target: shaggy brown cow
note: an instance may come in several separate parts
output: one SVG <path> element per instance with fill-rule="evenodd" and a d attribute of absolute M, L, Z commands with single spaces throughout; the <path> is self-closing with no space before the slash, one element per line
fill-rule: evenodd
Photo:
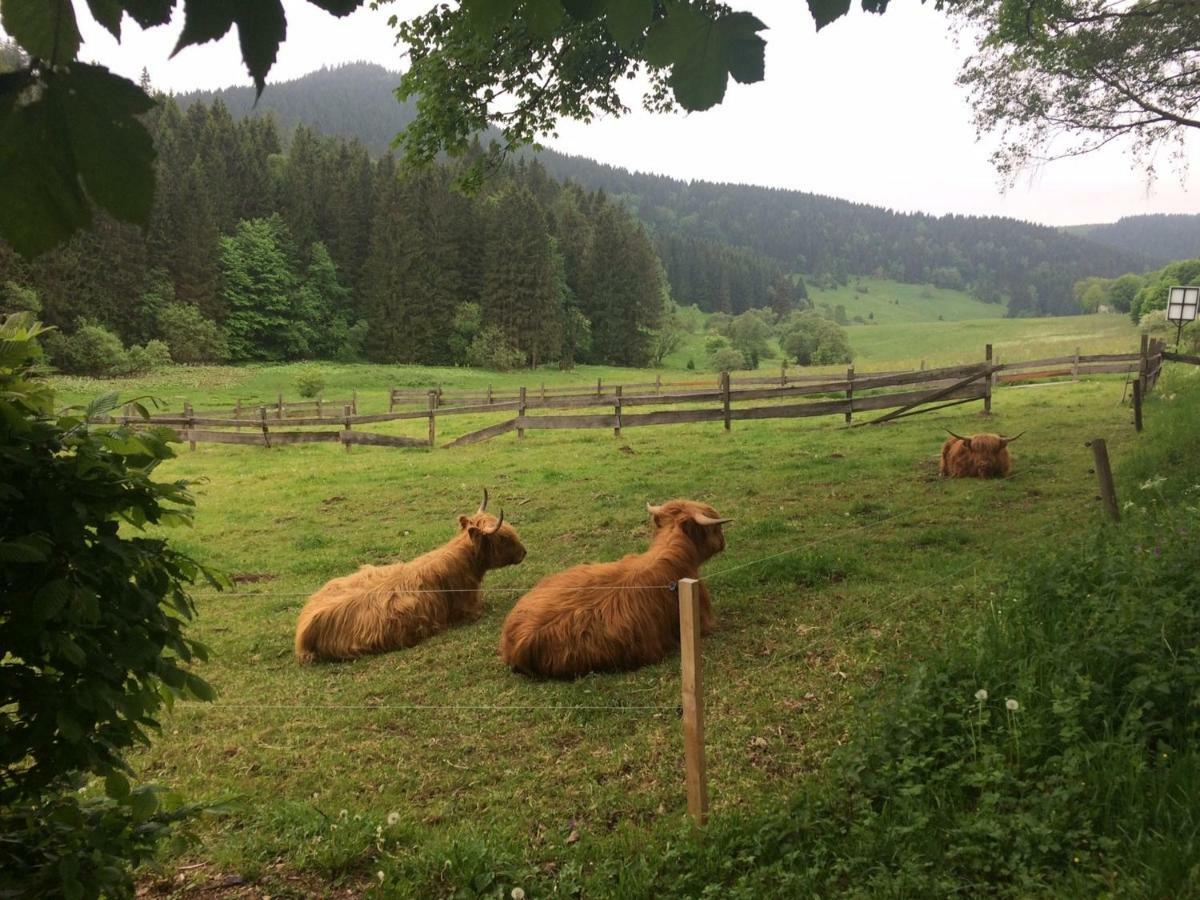
<path fill-rule="evenodd" d="M 943 443 L 939 473 L 942 477 L 975 477 L 984 478 L 1008 476 L 1011 468 L 1011 457 L 1006 446 L 1019 438 L 1024 432 L 1011 438 L 989 433 L 980 433 L 967 438 L 948 431 L 951 436 Z"/>
<path fill-rule="evenodd" d="M 679 642 L 678 594 L 672 585 L 682 578 L 697 578 L 700 565 L 726 547 L 721 525 L 729 521 L 707 505 L 685 500 L 673 500 L 659 507 L 648 506 L 655 530 L 648 552 L 627 556 L 616 562 L 580 565 L 544 578 L 515 604 L 504 623 L 499 650 L 502 660 L 518 673 L 559 678 L 574 678 L 592 671 L 631 669 L 663 659 Z M 700 584 L 701 628 L 705 635 L 712 629 L 713 619 L 708 591 Z"/>
<path fill-rule="evenodd" d="M 513 528 L 503 523 L 503 510 L 498 519 L 486 513 L 487 491 L 476 514 L 459 518 L 460 532 L 445 545 L 410 561 L 383 566 L 364 566 L 352 575 L 332 580 L 310 598 L 300 615 L 295 640 L 295 654 L 301 664 L 318 660 L 345 660 L 411 646 L 455 624 L 479 618 L 484 603 L 480 587 L 486 571 L 521 562 L 526 552 Z"/>

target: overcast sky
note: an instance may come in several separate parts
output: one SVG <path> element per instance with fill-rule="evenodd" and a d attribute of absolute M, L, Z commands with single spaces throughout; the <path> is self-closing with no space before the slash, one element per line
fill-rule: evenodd
<path fill-rule="evenodd" d="M 753 86 L 731 85 L 724 104 L 708 112 L 670 118 L 640 112 L 587 125 L 564 123 L 550 147 L 625 167 L 683 178 L 757 184 L 820 193 L 902 210 L 1006 215 L 1052 224 L 1112 221 L 1124 215 L 1158 212 L 1200 212 L 1200 174 L 1183 183 L 1167 168 L 1152 187 L 1120 149 L 1044 166 L 1004 193 L 988 161 L 990 145 L 977 142 L 965 96 L 953 82 L 968 48 L 956 48 L 944 16 L 914 0 L 897 0 L 882 18 L 856 10 L 818 35 L 802 1 L 743 0 L 733 6 L 752 10 L 769 26 L 765 82 Z M 157 88 L 174 91 L 249 83 L 232 33 L 219 43 L 189 48 L 168 59 L 183 22 L 179 16 L 171 25 L 142 32 L 129 19 L 121 45 L 92 21 L 82 21 L 85 56 L 135 79 L 145 65 Z M 268 83 L 295 78 L 321 66 L 366 59 L 399 69 L 401 53 L 385 20 L 393 13 L 403 17 L 425 11 L 431 0 L 397 0 L 378 12 L 366 8 L 341 21 L 300 0 L 285 0 L 289 33 Z M 1188 159 L 1199 170 L 1198 140 L 1192 139 Z M 627 99 L 637 108 L 637 91 Z"/>

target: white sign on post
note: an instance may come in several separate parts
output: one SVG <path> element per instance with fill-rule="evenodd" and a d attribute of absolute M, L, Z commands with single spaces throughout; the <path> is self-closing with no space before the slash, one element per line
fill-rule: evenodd
<path fill-rule="evenodd" d="M 1197 318 L 1198 308 L 1200 308 L 1200 287 L 1194 286 L 1181 286 L 1170 288 L 1166 317 L 1168 321 L 1181 324 L 1193 321 Z"/>

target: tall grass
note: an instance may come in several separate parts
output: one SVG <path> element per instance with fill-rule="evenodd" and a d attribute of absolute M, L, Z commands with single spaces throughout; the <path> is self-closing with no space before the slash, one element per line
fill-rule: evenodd
<path fill-rule="evenodd" d="M 1064 546 L 1041 548 L 988 602 L 982 615 L 962 617 L 957 597 L 945 598 L 945 626 L 958 637 L 911 672 L 901 685 L 883 683 L 876 708 L 852 743 L 832 757 L 824 777 L 769 813 L 719 821 L 702 845 L 684 844 L 655 875 L 657 894 L 735 897 L 788 896 L 941 897 L 954 895 L 1176 897 L 1200 895 L 1200 531 L 1200 394 L 1194 373 L 1177 373 L 1162 384 L 1149 412 L 1150 428 L 1138 455 L 1119 471 L 1119 481 L 1131 489 L 1124 520 Z"/>

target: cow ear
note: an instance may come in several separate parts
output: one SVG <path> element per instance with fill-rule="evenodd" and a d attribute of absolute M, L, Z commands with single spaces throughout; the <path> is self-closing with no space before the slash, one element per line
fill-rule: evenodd
<path fill-rule="evenodd" d="M 468 528 L 470 519 L 464 515 L 460 515 L 458 520 L 460 529 L 464 529 Z"/>

